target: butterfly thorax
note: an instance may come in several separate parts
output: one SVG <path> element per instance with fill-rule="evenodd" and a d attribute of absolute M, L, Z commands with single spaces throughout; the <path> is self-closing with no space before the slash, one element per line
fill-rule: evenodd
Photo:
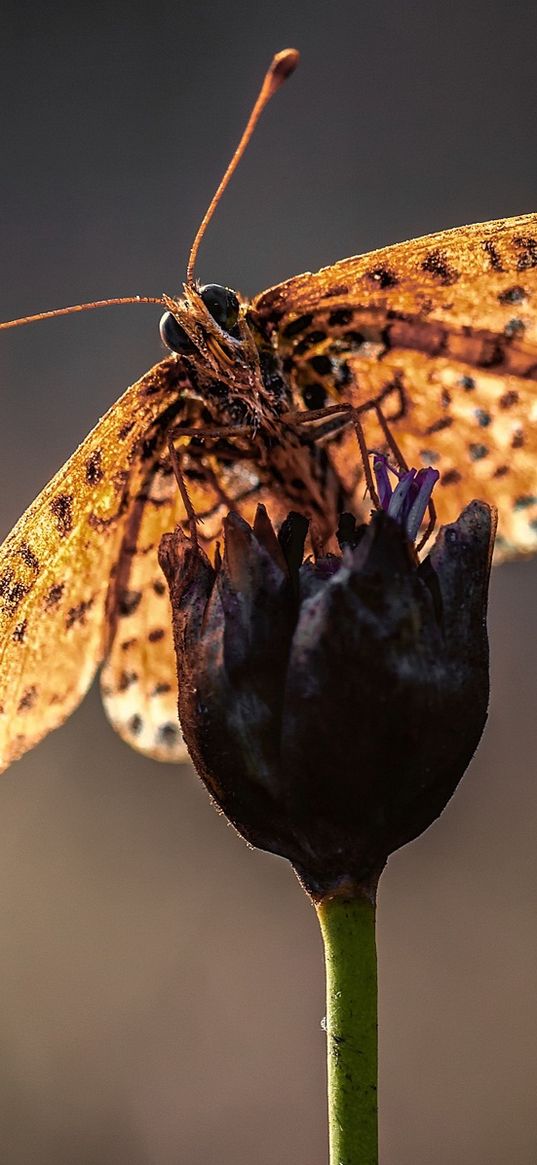
<path fill-rule="evenodd" d="M 285 502 L 311 516 L 322 537 L 334 528 L 336 515 L 344 500 L 340 481 L 313 435 L 298 429 L 286 419 L 294 408 L 290 379 L 273 338 L 267 335 L 246 301 L 241 301 L 236 293 L 215 284 L 204 288 L 185 288 L 183 300 L 166 300 L 172 319 L 166 318 L 161 330 L 166 343 L 179 353 L 188 371 L 188 387 L 183 391 L 192 403 L 179 429 L 194 425 L 199 433 L 188 444 L 187 459 L 196 463 L 197 472 L 208 454 L 224 465 L 234 459 L 253 457 L 261 483 L 284 498 Z"/>

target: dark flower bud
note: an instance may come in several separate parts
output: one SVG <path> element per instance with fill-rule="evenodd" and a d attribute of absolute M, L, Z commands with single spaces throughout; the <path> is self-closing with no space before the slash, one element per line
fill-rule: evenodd
<path fill-rule="evenodd" d="M 367 525 L 357 526 L 350 515 L 342 515 L 338 535 L 341 553 L 302 562 L 308 522 L 291 514 L 277 537 L 263 508 L 259 506 L 253 528 L 232 512 L 225 521 L 223 559 L 213 567 L 202 550 L 179 530 L 162 539 L 159 558 L 170 588 L 179 684 L 179 714 L 192 761 L 215 800 L 248 842 L 288 858 L 314 898 L 347 885 L 374 886 L 389 854 L 421 833 L 441 812 L 467 768 L 484 728 L 488 699 L 487 592 L 495 524 L 492 510 L 482 502 L 471 502 L 456 522 L 441 529 L 431 553 L 420 564 L 411 539 L 416 536 L 416 498 L 425 509 L 434 481 L 409 471 L 398 494 L 386 485 L 381 508 Z"/>

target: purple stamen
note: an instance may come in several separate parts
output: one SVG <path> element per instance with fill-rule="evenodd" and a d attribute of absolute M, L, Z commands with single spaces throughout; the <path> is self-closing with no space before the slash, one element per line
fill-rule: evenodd
<path fill-rule="evenodd" d="M 387 458 L 381 454 L 374 454 L 373 469 L 375 474 L 377 490 L 382 509 L 387 510 L 390 499 L 392 495 L 392 488 L 389 477 Z"/>
<path fill-rule="evenodd" d="M 375 454 L 373 465 L 381 507 L 404 528 L 409 540 L 414 541 L 417 536 L 435 484 L 439 477 L 439 472 L 429 467 L 418 470 L 413 468 L 405 472 L 389 466 L 386 455 Z M 393 491 L 389 476 L 390 472 L 399 479 Z"/>
<path fill-rule="evenodd" d="M 412 484 L 413 490 L 411 504 L 406 517 L 406 528 L 409 539 L 414 541 L 418 534 L 426 510 L 429 504 L 434 486 L 440 475 L 438 470 L 429 467 L 418 470 Z"/>

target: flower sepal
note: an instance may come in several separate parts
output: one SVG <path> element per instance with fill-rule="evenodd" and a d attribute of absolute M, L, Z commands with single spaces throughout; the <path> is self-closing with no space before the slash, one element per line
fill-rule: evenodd
<path fill-rule="evenodd" d="M 357 526 L 350 515 L 342 515 L 338 535 L 342 554 L 302 560 L 308 523 L 298 515 L 290 515 L 277 538 L 263 507 L 259 506 L 253 528 L 235 513 L 224 521 L 224 554 L 213 567 L 204 553 L 179 531 L 162 538 L 160 560 L 170 589 L 178 670 L 180 719 L 193 762 L 217 803 L 249 843 L 289 858 L 309 892 L 316 898 L 351 886 L 373 887 L 390 853 L 418 835 L 437 817 L 456 788 L 476 748 L 486 720 L 489 687 L 486 607 L 495 515 L 484 502 L 472 502 L 455 523 L 441 529 L 429 555 L 420 563 L 404 522 L 382 509 L 366 525 Z M 418 492 L 430 485 L 426 479 L 417 483 Z"/>

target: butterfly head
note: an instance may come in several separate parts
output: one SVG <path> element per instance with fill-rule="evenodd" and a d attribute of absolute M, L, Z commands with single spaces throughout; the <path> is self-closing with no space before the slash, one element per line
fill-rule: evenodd
<path fill-rule="evenodd" d="M 241 328 L 239 299 L 235 292 L 228 288 L 217 284 L 211 284 L 204 286 L 184 286 L 184 298 L 175 300 L 164 297 L 168 309 L 160 320 L 160 334 L 163 341 L 170 350 L 181 355 L 194 356 L 196 352 L 206 359 L 210 352 L 217 360 L 219 351 L 236 358 L 241 355 L 245 337 Z"/>
<path fill-rule="evenodd" d="M 195 373 L 196 381 L 205 399 L 215 394 L 222 396 L 220 411 L 224 413 L 227 405 L 235 407 L 237 400 L 242 400 L 252 422 L 256 416 L 259 422 L 264 414 L 263 406 L 266 394 L 263 378 L 259 351 L 246 315 L 248 305 L 231 289 L 217 284 L 185 286 L 183 297 L 179 299 L 164 298 L 167 309 L 160 321 L 160 335 L 165 345 L 172 351 L 185 358 Z M 226 391 L 222 394 L 222 384 Z"/>

